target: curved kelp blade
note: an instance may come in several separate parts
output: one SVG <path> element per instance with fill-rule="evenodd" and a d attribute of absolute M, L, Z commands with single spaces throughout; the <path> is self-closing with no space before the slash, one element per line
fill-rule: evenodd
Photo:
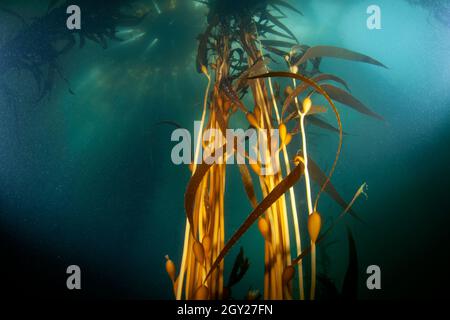
<path fill-rule="evenodd" d="M 360 101 L 345 91 L 337 87 L 327 84 L 321 85 L 322 89 L 326 91 L 330 97 L 334 100 L 350 107 L 363 114 L 365 114 L 380 120 L 384 120 L 384 118 L 376 113 L 372 111 Z"/>
<path fill-rule="evenodd" d="M 260 59 L 251 66 L 246 69 L 236 80 L 235 90 L 236 92 L 243 88 L 244 88 L 248 81 L 248 77 L 265 72 L 270 61 L 266 58 L 262 58 L 264 59 Z"/>
<path fill-rule="evenodd" d="M 194 206 L 196 194 L 199 187 L 203 179 L 213 165 L 213 164 L 202 163 L 197 166 L 194 174 L 191 178 L 188 184 L 187 191 L 186 189 L 184 200 L 184 204 L 187 218 L 191 226 L 190 230 L 195 239 L 195 233 L 194 226 L 195 226 L 193 218 L 194 214 Z"/>
<path fill-rule="evenodd" d="M 197 70 L 200 73 L 202 73 L 202 66 L 207 67 L 208 65 L 208 41 L 211 31 L 215 24 L 211 24 L 204 33 L 199 36 L 198 41 L 199 39 L 197 54 L 196 60 Z"/>
<path fill-rule="evenodd" d="M 310 116 L 306 118 L 306 122 L 311 124 L 315 126 L 332 132 L 339 133 L 339 129 L 338 129 L 324 120 L 316 116 Z M 343 132 L 344 135 L 347 133 Z"/>
<path fill-rule="evenodd" d="M 298 42 L 295 35 L 293 33 L 290 29 L 286 26 L 278 19 L 269 13 L 267 12 L 266 11 L 265 15 L 268 20 L 276 26 L 288 34 L 291 38 L 297 42 Z"/>
<path fill-rule="evenodd" d="M 300 163 L 297 167 L 270 192 L 250 214 L 244 222 L 228 241 L 212 265 L 205 279 L 205 281 L 218 266 L 230 250 L 236 243 L 262 214 L 268 209 L 283 195 L 293 186 L 296 184 L 302 175 L 304 170 L 303 164 Z"/>
<path fill-rule="evenodd" d="M 203 162 L 197 165 L 195 172 L 191 178 L 188 184 L 184 199 L 184 204 L 187 218 L 190 224 L 191 228 L 190 228 L 192 235 L 196 238 L 194 227 L 195 225 L 193 220 L 194 212 L 194 207 L 196 195 L 198 189 L 203 179 L 208 172 L 211 167 L 215 164 L 213 160 L 210 164 Z M 217 121 L 222 132 L 225 136 L 226 128 L 226 124 L 223 118 L 223 115 L 217 107 L 216 111 Z M 212 159 L 223 156 L 227 149 L 227 146 L 225 142 L 220 148 L 215 150 L 211 155 Z M 216 152 L 220 152 L 217 155 Z"/>
<path fill-rule="evenodd" d="M 342 291 L 342 297 L 347 300 L 357 300 L 358 276 L 358 263 L 356 246 L 355 241 L 352 234 L 350 229 L 347 227 L 348 238 L 349 248 L 349 260 L 348 265 L 343 284 Z"/>
<path fill-rule="evenodd" d="M 291 105 L 294 99 L 295 98 L 302 94 L 302 93 L 308 89 L 309 85 L 306 83 L 302 83 L 298 85 L 286 99 L 283 106 L 282 111 L 283 115 L 286 111 L 289 105 Z M 311 79 L 317 83 L 330 80 L 342 84 L 350 93 L 350 90 L 348 84 L 342 79 L 334 75 L 330 74 L 321 74 L 319 75 L 314 77 Z M 326 85 L 325 84 L 321 84 L 322 88 Z"/>
<path fill-rule="evenodd" d="M 335 159 L 332 166 L 326 179 L 316 197 L 314 207 L 316 208 L 321 195 L 328 185 L 335 170 L 340 154 L 342 148 L 343 136 L 343 132 L 341 118 L 338 110 L 328 93 L 317 83 L 313 80 L 302 75 L 296 73 L 284 72 L 270 72 L 253 78 L 268 78 L 275 77 L 294 78 L 303 82 L 307 84 L 313 88 L 319 93 L 327 100 L 335 115 L 339 128 L 339 141 L 338 146 L 336 152 Z"/>
<path fill-rule="evenodd" d="M 270 6 L 281 16 L 279 17 L 285 18 L 287 17 L 285 13 L 279 8 L 275 5 L 274 4 L 270 4 Z"/>
<path fill-rule="evenodd" d="M 349 92 L 351 91 L 346 81 L 339 77 L 332 74 L 328 74 L 322 73 L 324 74 L 320 74 L 317 76 L 313 77 L 313 80 L 317 82 L 320 82 L 329 80 L 334 81 L 343 85 Z"/>
<path fill-rule="evenodd" d="M 363 188 L 367 185 L 364 183 L 358 190 L 350 203 L 338 217 L 332 221 L 332 223 L 325 231 L 321 233 L 316 242 L 316 246 L 322 242 L 332 231 L 337 225 L 340 221 L 342 219 L 346 216 L 347 213 L 349 213 L 352 206 L 361 193 L 363 193 Z M 297 264 L 307 255 L 311 252 L 311 246 L 309 246 L 303 251 L 293 260 L 292 261 L 292 265 L 296 265 Z M 356 252 L 356 248 L 354 251 Z M 353 244 L 354 246 L 354 241 Z"/>
<path fill-rule="evenodd" d="M 203 73 L 202 68 L 207 66 L 208 64 L 208 60 L 207 55 L 208 57 L 208 46 L 207 48 L 208 42 L 208 35 L 205 35 L 200 37 L 197 51 L 196 64 L 197 69 L 198 73 Z"/>
<path fill-rule="evenodd" d="M 247 195 L 253 208 L 257 208 L 257 201 L 252 179 L 251 175 L 246 165 L 244 164 L 239 164 L 239 169 L 244 186 Z"/>
<path fill-rule="evenodd" d="M 316 115 L 311 115 L 306 118 L 306 124 L 310 124 L 322 129 L 339 134 L 339 129 L 330 124 Z M 293 119 L 298 119 L 298 115 L 295 115 L 294 113 L 287 117 L 286 116 L 285 122 L 287 122 Z M 299 124 L 297 124 L 292 131 L 291 134 L 296 134 L 300 132 Z M 343 131 L 343 135 L 347 135 L 347 133 Z"/>
<path fill-rule="evenodd" d="M 275 30 L 274 28 L 269 26 L 263 25 L 259 25 L 258 27 L 258 31 L 274 35 L 275 36 L 277 36 L 288 39 L 292 39 L 291 36 L 280 31 Z M 265 37 L 267 37 L 266 35 Z"/>
<path fill-rule="evenodd" d="M 352 51 L 342 48 L 330 46 L 316 46 L 308 49 L 302 57 L 296 63 L 296 65 L 300 65 L 304 63 L 308 60 L 313 59 L 319 57 L 327 57 L 336 58 L 366 63 L 382 67 L 387 68 L 384 64 L 368 56 Z"/>
<path fill-rule="evenodd" d="M 308 169 L 311 177 L 321 188 L 325 184 L 327 180 L 327 176 L 320 168 L 314 160 L 310 157 L 308 157 Z M 348 208 L 348 204 L 340 195 L 330 180 L 326 186 L 324 190 L 336 203 L 344 209 Z M 351 215 L 359 219 L 354 211 L 350 208 L 349 212 Z"/>
<path fill-rule="evenodd" d="M 268 45 L 264 45 L 264 48 L 268 51 L 273 53 L 279 56 L 284 58 L 285 57 L 289 54 L 288 53 L 284 51 Z"/>

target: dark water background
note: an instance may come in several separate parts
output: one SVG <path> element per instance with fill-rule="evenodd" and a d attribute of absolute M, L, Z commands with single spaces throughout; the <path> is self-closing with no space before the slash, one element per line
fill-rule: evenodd
<path fill-rule="evenodd" d="M 0 234 L 2 290 L 14 295 L 53 297 L 171 298 L 171 286 L 164 269 L 164 255 L 169 254 L 180 265 L 184 226 L 183 194 L 190 175 L 187 168 L 173 165 L 170 160 L 172 127 L 156 124 L 164 120 L 172 120 L 191 130 L 201 115 L 201 105 L 206 79 L 195 72 L 196 35 L 204 29 L 204 10 L 187 1 L 178 1 L 179 7 L 152 24 L 147 21 L 136 27 L 122 29 L 123 35 L 133 40 L 111 44 L 107 51 L 89 42 L 84 49 L 75 48 L 60 60 L 75 95 L 71 95 L 64 81 L 57 80 L 50 96 L 37 106 L 30 102 L 34 81 L 15 80 L 3 74 L 1 78 L 18 91 L 13 105 L 0 95 Z M 369 183 L 369 200 L 358 200 L 355 208 L 366 223 L 345 220 L 354 232 L 359 256 L 361 298 L 417 298 L 448 297 L 449 275 L 449 216 L 450 110 L 450 29 L 439 22 L 426 10 L 403 1 L 376 1 L 382 7 L 382 30 L 369 31 L 366 27 L 366 9 L 371 1 L 294 1 L 306 16 L 290 15 L 287 23 L 302 42 L 312 45 L 325 44 L 338 46 L 365 53 L 383 62 L 389 69 L 331 59 L 325 60 L 322 69 L 346 79 L 355 95 L 387 119 L 384 123 L 370 119 L 342 107 L 343 123 L 350 135 L 345 139 L 343 153 L 333 182 L 346 199 L 350 199 L 363 181 Z M 226 226 L 228 237 L 250 211 L 237 170 L 230 165 L 227 180 L 226 211 L 230 216 Z M 255 227 L 239 242 L 250 256 L 250 271 L 235 290 L 241 297 L 250 286 L 261 289 L 263 266 L 262 241 Z M 335 242 L 321 255 L 327 274 L 340 287 L 347 262 L 347 247 L 344 222 L 331 237 Z M 326 169 L 333 159 L 336 142 L 332 135 L 312 129 L 310 150 Z M 83 288 L 80 293 L 65 290 L 65 268 L 71 264 L 79 264 L 83 273 Z M 365 288 L 365 267 L 378 264 L 382 271 L 382 290 L 373 293 Z M 30 5 L 31 1 L 1 1 L 27 17 L 45 14 L 46 5 Z M 339 213 L 339 208 L 324 196 L 321 209 L 329 219 Z M 10 19 L 0 19 L 0 41 L 13 31 Z M 231 253 L 227 266 L 231 263 L 237 249 Z M 155 38 L 159 39 L 155 46 L 149 46 Z"/>

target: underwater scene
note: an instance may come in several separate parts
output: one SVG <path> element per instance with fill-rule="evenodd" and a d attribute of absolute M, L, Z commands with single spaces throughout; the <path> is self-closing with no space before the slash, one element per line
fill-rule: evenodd
<path fill-rule="evenodd" d="M 0 0 L 0 289 L 10 297 L 98 299 L 263 301 L 268 300 L 389 300 L 450 298 L 450 202 L 450 1 L 442 0 L 51 0 Z"/>

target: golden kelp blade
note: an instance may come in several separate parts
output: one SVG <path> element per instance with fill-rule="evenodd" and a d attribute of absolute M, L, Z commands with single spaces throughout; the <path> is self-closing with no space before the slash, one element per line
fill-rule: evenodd
<path fill-rule="evenodd" d="M 204 162 L 198 165 L 194 174 L 191 178 L 188 185 L 187 189 L 185 193 L 184 201 L 186 214 L 191 227 L 190 230 L 195 239 L 196 234 L 195 234 L 193 216 L 194 206 L 196 193 L 203 179 L 209 170 L 214 164 L 208 164 Z M 226 124 L 222 113 L 218 107 L 215 110 L 217 114 L 217 120 L 220 129 L 225 136 L 226 134 Z M 211 156 L 214 157 L 216 156 L 216 152 L 220 152 L 219 156 L 223 156 L 223 152 L 227 149 L 225 143 L 223 146 L 214 152 Z M 194 159 L 195 162 L 198 159 Z"/>
<path fill-rule="evenodd" d="M 251 203 L 253 208 L 257 208 L 257 201 L 251 175 L 246 165 L 244 164 L 240 164 L 239 167 L 240 172 L 244 185 L 245 190 L 248 197 Z"/>
<path fill-rule="evenodd" d="M 287 110 L 288 106 L 292 104 L 293 100 L 307 90 L 310 85 L 306 83 L 302 83 L 299 85 L 293 90 L 289 93 L 283 105 L 282 112 L 283 115 Z M 312 78 L 313 82 L 319 83 L 323 81 L 327 81 L 329 80 L 334 81 L 341 84 L 350 92 L 350 90 L 348 84 L 342 79 L 334 75 L 330 74 L 319 74 L 319 75 Z"/>
<path fill-rule="evenodd" d="M 268 60 L 264 58 L 265 59 L 260 59 L 256 62 L 239 76 L 236 80 L 235 91 L 237 91 L 240 89 L 244 87 L 248 80 L 246 79 L 250 76 L 251 76 L 262 73 L 267 69 L 267 65 L 269 62 Z"/>
<path fill-rule="evenodd" d="M 366 63 L 375 65 L 387 68 L 384 64 L 368 56 L 352 51 L 342 48 L 330 46 L 317 46 L 308 49 L 299 61 L 297 61 L 295 65 L 300 65 L 306 62 L 307 60 L 312 59 L 319 57 L 329 57 L 342 59 Z"/>
<path fill-rule="evenodd" d="M 303 164 L 300 163 L 296 168 L 271 191 L 250 214 L 244 222 L 228 241 L 212 265 L 205 279 L 206 280 L 217 267 L 233 246 L 245 233 L 262 214 L 269 208 L 285 193 L 299 180 L 304 170 Z"/>
<path fill-rule="evenodd" d="M 209 170 L 215 163 L 209 164 L 203 162 L 197 166 L 197 168 L 194 174 L 189 181 L 187 189 L 185 193 L 184 202 L 185 209 L 188 220 L 191 226 L 190 229 L 195 239 L 196 237 L 195 230 L 193 230 L 195 225 L 193 220 L 194 208 L 195 199 L 196 193 L 203 179 Z M 219 125 L 220 130 L 225 134 L 226 130 L 226 124 L 220 109 L 216 108 L 217 115 L 216 119 Z M 223 157 L 223 153 L 227 148 L 225 143 L 223 146 L 216 151 L 221 152 Z M 216 156 L 215 152 L 212 154 L 212 158 Z M 236 149 L 234 147 L 233 151 Z"/>
<path fill-rule="evenodd" d="M 325 182 L 318 194 L 316 198 L 315 205 L 315 210 L 317 209 L 317 205 L 321 194 L 325 189 L 330 181 L 336 167 L 342 147 L 343 133 L 342 125 L 340 115 L 335 105 L 330 97 L 327 92 L 323 90 L 321 86 L 316 83 L 315 81 L 304 76 L 299 74 L 287 72 L 270 72 L 256 77 L 252 77 L 249 79 L 266 78 L 276 77 L 293 78 L 302 81 L 308 84 L 312 87 L 324 97 L 328 102 L 332 108 L 337 120 L 339 128 L 339 142 L 338 147 L 336 153 L 335 159 Z"/>
<path fill-rule="evenodd" d="M 197 168 L 194 174 L 191 178 L 188 185 L 187 189 L 185 193 L 184 202 L 186 214 L 191 227 L 190 230 L 195 239 L 196 237 L 194 227 L 195 225 L 193 219 L 194 204 L 195 200 L 196 193 L 203 179 L 209 170 L 213 165 L 213 164 L 202 163 L 198 165 L 197 164 Z"/>

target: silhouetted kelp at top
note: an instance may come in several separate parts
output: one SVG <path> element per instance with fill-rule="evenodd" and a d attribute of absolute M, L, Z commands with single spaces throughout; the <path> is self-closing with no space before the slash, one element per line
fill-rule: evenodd
<path fill-rule="evenodd" d="M 178 69 L 184 69 L 189 68 L 192 63 L 192 57 L 195 53 L 196 45 L 194 40 L 202 25 L 203 12 L 198 8 L 194 7 L 194 1 L 175 1 L 153 0 L 149 1 L 156 10 L 153 10 L 141 27 L 147 32 L 144 48 L 145 64 L 161 70 L 171 72 Z"/>
<path fill-rule="evenodd" d="M 4 42 L 0 44 L 0 73 L 5 74 L 12 70 L 21 70 L 31 73 L 38 88 L 37 103 L 49 94 L 54 84 L 55 76 L 60 76 L 64 81 L 68 82 L 64 76 L 58 59 L 71 50 L 78 44 L 80 48 L 83 48 L 87 40 L 97 43 L 104 48 L 108 48 L 108 40 L 120 41 L 116 34 L 118 28 L 125 26 L 134 26 L 140 23 L 146 14 L 128 13 L 123 13 L 135 0 L 101 0 L 97 1 L 79 0 L 76 1 L 50 1 L 47 12 L 43 16 L 26 19 L 12 9 L 0 7 L 0 13 L 16 18 L 18 26 L 15 32 Z M 68 30 L 66 25 L 67 13 L 67 7 L 74 4 L 83 8 L 82 23 L 82 30 Z M 2 87 L 7 85 L 2 83 Z M 69 86 L 69 91 L 73 93 Z"/>
<path fill-rule="evenodd" d="M 284 0 L 247 1 L 206 0 L 202 1 L 209 9 L 206 30 L 200 35 L 197 56 L 197 68 L 208 80 L 205 95 L 198 139 L 195 143 L 195 157 L 212 144 L 212 140 L 202 141 L 204 129 L 214 129 L 225 134 L 231 117 L 241 111 L 252 128 L 265 130 L 278 129 L 281 146 L 276 149 L 269 143 L 261 153 L 276 154 L 274 162 L 265 163 L 265 175 L 259 158 L 250 160 L 250 171 L 246 164 L 240 164 L 239 169 L 244 187 L 253 209 L 239 228 L 225 241 L 224 221 L 230 214 L 224 210 L 226 163 L 203 163 L 190 165 L 192 173 L 185 195 L 186 227 L 180 271 L 177 277 L 173 262 L 167 257 L 176 299 L 222 299 L 227 297 L 227 287 L 223 285 L 224 259 L 233 247 L 253 224 L 257 224 L 264 241 L 265 258 L 264 269 L 264 299 L 279 299 L 306 298 L 303 271 L 303 257 L 311 254 L 311 278 L 309 299 L 314 299 L 316 294 L 316 248 L 347 213 L 357 217 L 352 208 L 355 201 L 364 194 L 367 186 L 364 182 L 348 204 L 330 182 L 338 161 L 344 135 L 337 102 L 375 119 L 382 120 L 380 116 L 350 94 L 349 85 L 338 76 L 321 72 L 322 58 L 336 58 L 385 67 L 382 63 L 368 56 L 338 47 L 324 46 L 311 47 L 299 43 L 296 37 L 282 21 L 286 9 L 302 16 L 300 11 Z M 339 134 L 339 141 L 332 166 L 327 174 L 322 171 L 307 150 L 306 122 Z M 325 191 L 344 211 L 326 228 L 318 208 L 320 196 Z M 308 218 L 305 222 L 300 219 L 294 187 L 304 176 Z M 313 104 L 316 95 L 327 103 L 336 118 L 337 128 L 318 116 L 329 108 Z M 310 246 L 303 247 L 300 226 L 304 222 L 307 226 Z M 286 70 L 274 72 L 269 71 L 271 61 L 285 62 Z M 294 149 L 295 155 L 292 159 L 289 155 L 295 133 L 300 135 L 300 147 Z M 298 293 L 294 294 L 292 282 L 296 267 L 298 272 Z M 254 176 L 259 182 L 263 199 L 258 201 L 255 190 Z M 226 149 L 225 158 L 235 155 L 237 135 L 234 146 Z M 292 257 L 290 240 L 293 231 L 296 257 Z M 319 189 L 313 202 L 312 180 L 318 184 Z M 283 170 L 273 170 L 281 164 L 285 164 Z M 221 146 L 221 150 L 213 149 L 220 154 L 226 146 Z M 275 82 L 275 78 L 284 79 L 284 82 Z M 290 212 L 292 225 L 288 224 Z M 252 108 L 247 105 L 251 98 Z"/>

